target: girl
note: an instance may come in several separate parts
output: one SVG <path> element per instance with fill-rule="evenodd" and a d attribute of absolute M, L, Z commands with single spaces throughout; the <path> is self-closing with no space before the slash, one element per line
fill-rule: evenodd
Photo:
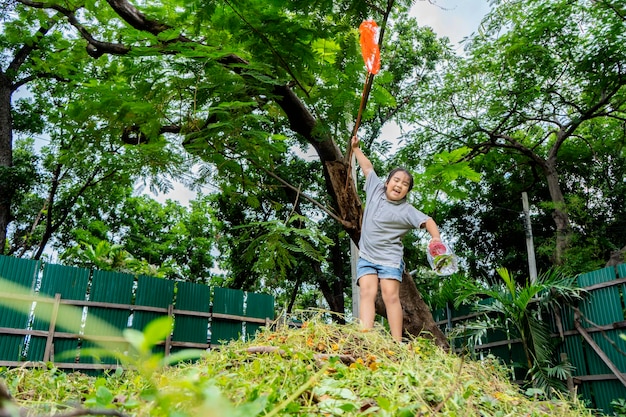
<path fill-rule="evenodd" d="M 406 196 L 413 186 L 413 177 L 408 171 L 402 168 L 392 170 L 384 184 L 375 172 L 372 164 L 359 147 L 359 139 L 354 135 L 351 145 L 357 161 L 366 179 L 365 185 L 366 201 L 359 246 L 360 252 L 357 264 L 357 282 L 360 288 L 360 307 L 359 318 L 364 329 L 369 329 L 373 327 L 375 316 L 375 304 L 379 283 L 392 337 L 399 342 L 402 338 L 403 314 L 399 296 L 400 285 L 404 268 L 402 238 L 410 229 L 425 228 L 432 237 L 428 248 L 433 251 L 442 244 L 438 228 L 433 219 L 418 210 L 406 201 Z"/>

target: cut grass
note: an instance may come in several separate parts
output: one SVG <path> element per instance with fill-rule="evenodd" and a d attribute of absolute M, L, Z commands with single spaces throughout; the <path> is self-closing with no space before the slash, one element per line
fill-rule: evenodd
<path fill-rule="evenodd" d="M 83 407 L 93 416 L 100 410 L 131 416 L 211 416 L 230 417 L 273 416 L 362 416 L 539 416 L 570 417 L 595 415 L 578 401 L 536 399 L 525 396 L 519 387 L 509 381 L 505 368 L 492 360 L 476 361 L 443 351 L 428 340 L 420 338 L 405 344 L 396 343 L 381 327 L 364 333 L 355 325 L 335 325 L 314 317 L 300 328 L 282 328 L 262 331 L 252 342 L 233 342 L 204 354 L 197 362 L 155 367 L 150 358 L 133 362 L 137 368 L 133 370 L 122 370 L 100 377 L 91 377 L 78 373 L 65 373 L 51 367 L 45 369 L 7 368 L 1 374 L 16 403 L 28 415 L 60 415 Z"/>

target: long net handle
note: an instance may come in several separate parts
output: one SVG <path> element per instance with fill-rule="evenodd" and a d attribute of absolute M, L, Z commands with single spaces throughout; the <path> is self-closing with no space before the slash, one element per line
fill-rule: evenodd
<path fill-rule="evenodd" d="M 352 169 L 352 160 L 352 139 L 357 133 L 362 117 L 363 112 L 366 106 L 369 95 L 373 82 L 374 74 L 368 72 L 362 93 L 361 100 L 355 124 L 352 133 L 348 142 L 348 149 L 346 153 L 347 172 L 350 173 Z M 350 175 L 347 175 L 345 189 L 347 189 L 349 185 Z"/>
<path fill-rule="evenodd" d="M 361 121 L 364 109 L 365 109 L 372 86 L 374 76 L 380 69 L 380 52 L 379 43 L 382 33 L 379 32 L 379 28 L 375 21 L 371 20 L 367 20 L 362 22 L 359 28 L 360 38 L 361 52 L 368 72 L 365 81 L 360 104 L 356 121 L 352 134 L 348 142 L 348 148 L 346 154 L 347 172 L 352 172 L 351 162 L 352 156 L 352 138 L 357 134 Z M 347 175 L 346 182 L 346 191 L 349 185 L 350 175 Z"/>

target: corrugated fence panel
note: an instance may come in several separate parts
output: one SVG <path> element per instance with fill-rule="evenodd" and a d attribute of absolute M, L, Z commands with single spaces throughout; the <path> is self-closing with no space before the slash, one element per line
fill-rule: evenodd
<path fill-rule="evenodd" d="M 626 278 L 626 264 L 621 264 L 617 266 L 617 273 L 619 278 Z M 624 305 L 626 305 L 626 284 L 619 285 L 623 299 L 623 301 Z"/>
<path fill-rule="evenodd" d="M 205 285 L 187 282 L 178 282 L 176 286 L 177 287 L 176 302 L 175 306 L 177 310 L 185 310 L 210 313 L 210 287 Z M 180 342 L 204 343 L 208 343 L 208 337 L 209 317 L 196 317 L 181 315 L 176 315 L 175 320 L 172 340 Z M 172 353 L 182 348 L 172 347 L 171 350 Z"/>
<path fill-rule="evenodd" d="M 462 305 L 457 309 L 452 311 L 452 317 L 453 319 L 471 314 L 473 311 L 473 306 L 469 305 Z"/>
<path fill-rule="evenodd" d="M 506 345 L 496 346 L 486 349 L 486 353 L 490 353 L 497 357 L 502 359 L 506 364 L 511 364 L 511 356 L 510 347 L 507 343 Z M 504 341 L 508 340 L 508 336 L 506 332 L 500 329 L 495 330 L 491 329 L 486 332 L 485 337 L 485 341 L 482 343 L 492 343 L 500 341 Z"/>
<path fill-rule="evenodd" d="M 527 359 L 521 342 L 511 344 L 511 362 L 515 365 L 514 370 L 515 379 L 520 380 L 527 378 L 527 370 L 521 367 L 527 367 Z"/>
<path fill-rule="evenodd" d="M 559 346 L 557 354 L 566 353 L 570 362 L 575 368 L 572 374 L 574 376 L 588 375 L 589 371 L 588 371 L 585 357 L 585 348 L 583 345 L 584 341 L 581 335 L 566 336 L 563 344 Z"/>
<path fill-rule="evenodd" d="M 604 352 L 611 361 L 622 373 L 626 373 L 626 357 L 623 352 L 626 352 L 626 341 L 619 336 L 624 335 L 624 331 L 620 329 L 621 330 L 611 330 L 603 332 L 598 332 L 592 335 L 593 339 Z M 624 393 L 626 397 L 626 391 Z"/>
<path fill-rule="evenodd" d="M 442 308 L 431 311 L 435 322 L 439 322 L 442 321 L 447 320 L 447 314 L 446 309 Z M 444 325 L 440 325 L 442 331 L 446 329 L 447 324 L 442 324 Z"/>
<path fill-rule="evenodd" d="M 90 272 L 88 269 L 51 264 L 45 264 L 39 291 L 41 296 L 46 296 L 54 298 L 55 294 L 61 294 L 61 299 L 85 301 Z M 59 332 L 80 333 L 82 325 L 82 309 L 77 306 L 60 306 L 56 323 L 55 331 Z M 49 303 L 38 302 L 34 310 L 34 317 L 32 326 L 33 330 L 48 330 L 52 312 L 53 304 Z M 78 339 L 54 339 L 54 355 L 63 357 L 64 361 L 71 361 L 78 346 Z M 42 361 L 45 350 L 46 339 L 42 337 L 33 337 L 29 342 L 27 358 L 31 361 Z"/>
<path fill-rule="evenodd" d="M 561 323 L 563 331 L 575 330 L 575 327 L 574 321 L 575 317 L 574 310 L 570 308 L 561 308 L 560 312 L 561 318 Z M 558 328 L 554 327 L 551 329 L 555 332 L 558 332 Z"/>
<path fill-rule="evenodd" d="M 451 310 L 451 314 L 452 326 L 454 328 L 462 325 L 467 320 L 456 320 L 460 317 L 466 316 L 473 313 L 473 307 L 468 305 L 462 305 L 457 309 Z M 451 347 L 455 349 L 462 349 L 466 347 L 469 343 L 469 337 L 464 335 L 459 335 L 450 341 Z M 476 320 L 475 318 L 471 318 L 470 321 Z M 488 343 L 485 340 L 484 343 Z"/>
<path fill-rule="evenodd" d="M 130 305 L 132 301 L 132 293 L 134 282 L 134 276 L 122 273 L 107 271 L 94 270 L 89 295 L 89 301 Z M 109 307 L 88 307 L 84 331 L 85 336 L 112 336 L 121 337 L 124 329 L 128 327 L 130 309 L 113 309 Z M 112 352 L 118 351 L 123 352 L 127 347 L 127 343 L 123 342 L 109 341 L 94 342 L 89 340 L 83 340 L 82 349 L 88 349 L 96 347 Z M 99 363 L 117 363 L 116 359 L 112 357 L 99 357 Z M 93 363 L 93 359 L 89 354 L 84 356 L 81 352 L 80 363 Z"/>
<path fill-rule="evenodd" d="M 580 304 L 581 318 L 581 325 L 586 328 L 591 328 L 597 326 L 609 325 L 616 322 L 620 322 L 624 320 L 620 291 L 619 286 L 612 286 L 605 288 L 590 291 L 585 300 Z M 579 276 L 579 282 L 582 287 L 614 280 L 615 276 L 614 268 L 610 267 L 584 274 Z M 610 331 L 611 336 L 605 333 L 597 332 L 591 334 L 592 339 L 598 344 L 607 355 L 614 357 L 611 353 L 616 350 L 607 339 L 607 337 L 620 340 L 615 331 Z M 589 373 L 592 375 L 610 373 L 610 370 L 597 354 L 590 354 L 588 357 Z M 620 358 L 620 362 L 625 362 Z"/>
<path fill-rule="evenodd" d="M 236 290 L 223 288 L 214 288 L 213 309 L 213 313 L 218 313 L 243 316 L 244 312 L 244 292 L 240 290 Z M 213 318 L 211 324 L 211 340 L 212 344 L 221 344 L 233 340 L 239 339 L 243 333 L 243 328 L 242 323 L 223 319 Z"/>
<path fill-rule="evenodd" d="M 603 332 L 596 332 L 590 335 L 594 341 L 621 373 L 626 373 L 626 359 L 623 354 L 626 350 L 626 342 L 619 336 L 624 333 L 623 330 L 610 330 Z M 626 397 L 626 389 L 620 381 L 616 380 L 611 380 L 607 381 L 591 381 L 591 390 L 594 394 L 595 407 L 603 410 L 608 413 L 612 408 L 610 404 L 613 400 Z M 590 347 L 587 347 L 587 358 L 590 370 L 589 374 L 593 375 L 612 374 L 610 369 Z"/>
<path fill-rule="evenodd" d="M 560 353 L 566 353 L 569 361 L 574 367 L 572 374 L 572 376 L 581 376 L 589 374 L 586 358 L 589 348 L 580 335 L 573 335 L 569 336 L 566 336 L 562 344 L 560 344 L 557 350 L 557 359 L 560 359 Z M 585 399 L 590 399 L 594 396 L 591 391 L 592 386 L 591 383 L 586 382 L 576 386 L 578 395 Z"/>
<path fill-rule="evenodd" d="M 173 303 L 174 287 L 174 281 L 140 275 L 137 280 L 137 284 L 135 305 L 140 306 L 158 307 L 167 309 Z M 163 313 L 146 311 L 135 311 L 132 321 L 132 328 L 141 331 L 152 321 L 160 317 L 167 316 L 167 313 Z M 162 352 L 164 351 L 163 345 L 155 348 L 155 351 Z"/>
<path fill-rule="evenodd" d="M 582 327 L 591 328 L 598 326 L 610 325 L 624 320 L 624 313 L 622 307 L 622 297 L 619 286 L 614 285 L 609 287 L 590 291 L 580 306 Z M 622 372 L 626 372 L 626 361 L 621 352 L 626 351 L 626 344 L 620 337 L 621 331 L 610 330 L 605 332 L 597 332 L 591 333 L 591 338 L 617 367 Z M 611 409 L 610 402 L 617 398 L 623 398 L 626 393 L 624 387 L 618 380 L 608 381 L 592 381 L 583 385 L 593 397 L 595 407 L 608 413 Z M 603 269 L 580 275 L 578 281 L 581 287 L 612 281 L 616 278 L 614 267 L 608 267 Z M 591 347 L 585 344 L 584 348 L 589 375 L 600 375 L 613 373 Z"/>
<path fill-rule="evenodd" d="M 0 255 L 0 277 L 31 291 L 34 285 L 40 266 L 40 262 L 26 259 L 22 259 Z M 6 298 L 0 299 L 0 327 L 4 327 L 18 329 L 26 329 L 29 321 L 29 313 L 32 303 L 31 301 Z M 15 361 L 20 360 L 25 341 L 24 336 L 16 335 L 4 335 L 0 340 L 0 360 L 8 360 Z M 7 286 L 4 284 L 4 290 L 5 294 Z"/>
<path fill-rule="evenodd" d="M 79 361 L 83 363 L 93 363 L 94 359 L 88 352 L 93 347 L 111 351 L 127 348 L 127 342 L 119 340 L 96 340 L 100 338 L 119 339 L 124 329 L 128 327 L 141 331 L 153 320 L 168 314 L 168 307 L 173 305 L 175 282 L 141 275 L 136 281 L 132 275 L 52 264 L 0 255 L 0 277 L 26 288 L 27 296 L 49 298 L 45 301 L 18 300 L 14 297 L 0 298 L 0 327 L 21 330 L 32 330 L 45 334 L 22 336 L 3 333 L 0 338 L 0 360 L 38 362 L 43 360 L 47 348 L 51 346 L 49 359 L 58 363 Z M 246 317 L 274 319 L 274 298 L 268 295 L 250 293 L 246 295 L 241 290 L 217 289 L 211 303 L 211 287 L 190 283 L 179 283 L 175 310 L 204 313 L 206 317 L 178 314 L 177 326 L 172 333 L 173 342 L 207 344 L 209 338 L 215 343 L 239 339 L 247 333 L 251 338 L 262 324 L 247 322 Z M 98 362 L 115 363 L 116 358 L 99 355 Z M 56 311 L 53 338 L 47 334 Z M 67 304 L 69 300 L 84 302 L 86 306 L 74 306 Z M 222 314 L 236 316 L 232 318 L 215 318 L 210 314 Z M 163 311 L 142 311 L 142 307 L 154 307 Z M 248 297 L 249 306 L 244 307 L 244 296 Z M 82 350 L 82 357 L 76 358 L 79 346 Z M 105 306 L 94 306 L 89 303 L 113 304 Z M 61 299 L 54 300 L 57 293 Z M 3 289 L 6 295 L 8 284 Z M 89 336 L 97 336 L 90 340 Z"/>
<path fill-rule="evenodd" d="M 618 415 L 616 414 L 612 414 L 613 408 L 611 402 L 615 400 L 626 398 L 626 389 L 622 383 L 616 380 L 609 380 L 607 381 L 594 381 L 592 385 L 595 407 L 604 411 L 605 415 Z"/>
<path fill-rule="evenodd" d="M 274 297 L 270 295 L 266 294 L 247 293 L 246 312 L 246 317 L 250 317 L 273 320 L 274 316 Z M 246 323 L 246 338 L 250 339 L 254 338 L 256 333 L 263 325 L 255 323 Z"/>
<path fill-rule="evenodd" d="M 624 316 L 618 286 L 611 286 L 609 287 L 590 291 L 587 295 L 584 301 L 580 303 L 580 310 L 584 317 L 581 321 L 582 327 L 593 327 L 593 325 L 583 320 L 586 318 L 597 325 L 605 325 L 624 320 Z M 578 280 L 580 286 L 584 287 L 600 283 L 611 281 L 615 279 L 615 273 L 614 268 L 610 267 L 588 273 L 579 275 Z"/>

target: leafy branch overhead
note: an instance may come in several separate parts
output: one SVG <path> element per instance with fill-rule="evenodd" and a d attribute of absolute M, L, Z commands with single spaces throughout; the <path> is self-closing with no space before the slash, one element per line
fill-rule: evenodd
<path fill-rule="evenodd" d="M 311 3 L 280 0 L 170 3 L 166 6 L 117 0 L 72 5 L 18 0 L 10 6 L 12 43 L 22 50 L 25 65 L 15 70 L 15 86 L 25 74 L 43 74 L 31 83 L 44 125 L 54 133 L 54 143 L 71 133 L 73 148 L 66 156 L 89 154 L 91 150 L 130 158 L 134 151 L 145 160 L 137 160 L 127 178 L 130 184 L 139 176 L 160 191 L 168 185 L 156 173 L 164 172 L 191 185 L 208 185 L 215 191 L 209 204 L 219 208 L 220 229 L 224 235 L 213 242 L 231 276 L 224 278 L 238 287 L 263 280 L 235 258 L 246 252 L 242 239 L 232 234 L 246 230 L 229 227 L 250 223 L 267 225 L 277 218 L 289 218 L 287 210 L 317 221 L 327 240 L 340 245 L 359 240 L 362 206 L 343 152 L 358 109 L 360 89 L 365 74 L 358 48 L 358 26 L 365 18 L 376 18 L 395 39 L 385 45 L 384 72 L 372 86 L 372 99 L 363 113 L 362 134 L 371 145 L 387 123 L 405 119 L 417 97 L 414 91 L 436 68 L 434 63 L 446 55 L 446 42 L 438 40 L 430 29 L 420 27 L 408 14 L 411 0 L 364 2 L 353 0 Z M 285 268 L 295 261 L 308 270 L 305 278 L 317 285 L 334 311 L 343 313 L 349 279 L 344 251 L 329 251 L 327 242 L 310 243 L 309 237 L 291 238 L 270 240 Z M 112 232 L 100 230 L 86 218 L 82 227 L 95 227 L 82 239 L 63 229 L 65 243 L 86 242 L 84 256 L 101 241 L 116 242 Z M 163 249 L 171 237 L 169 233 L 148 250 L 133 242 L 133 249 L 151 264 L 166 260 L 197 258 L 196 254 L 158 256 L 154 249 Z M 428 315 L 428 308 L 407 308 L 412 312 L 425 311 L 425 318 L 413 317 L 410 321 L 419 332 Z M 267 252 L 257 252 L 258 270 L 274 263 L 262 261 Z M 55 213 L 55 193 L 49 193 L 47 213 Z M 73 208 L 71 222 L 80 223 L 79 207 Z M 418 297 L 410 297 L 409 303 L 422 302 Z M 28 38 L 29 50 L 20 40 Z M 50 237 L 59 233 L 46 228 Z M 301 255 L 299 262 L 287 257 Z M 133 223 L 130 217 L 119 223 Z M 94 202 L 92 212 L 100 210 Z"/>
<path fill-rule="evenodd" d="M 236 14 L 230 16 L 225 8 L 208 5 L 196 17 L 185 13 L 175 16 L 160 16 L 165 21 L 172 19 L 171 26 L 151 17 L 126 1 L 108 1 L 110 9 L 72 9 L 25 0 L 22 4 L 32 7 L 49 8 L 64 16 L 87 42 L 87 52 L 93 57 L 102 57 L 107 54 L 135 57 L 161 56 L 160 69 L 148 65 L 147 89 L 132 85 L 131 97 L 142 92 L 152 94 L 157 84 L 179 89 L 189 99 L 162 96 L 152 112 L 158 119 L 145 117 L 149 109 L 134 112 L 143 104 L 135 103 L 124 116 L 126 125 L 148 137 L 167 132 L 185 132 L 187 147 L 209 161 L 224 164 L 223 168 L 233 169 L 223 157 L 226 148 L 236 150 L 231 157 L 241 157 L 259 161 L 261 165 L 270 166 L 284 149 L 279 147 L 273 157 L 266 153 L 271 128 L 279 132 L 281 123 L 271 108 L 277 105 L 287 117 L 290 128 L 311 144 L 322 161 L 333 163 L 341 160 L 341 151 L 318 119 L 290 87 L 290 83 L 301 86 L 301 90 L 308 98 L 318 79 L 314 74 L 325 69 L 325 60 L 318 61 L 316 50 L 329 32 L 312 17 L 307 21 L 299 16 L 298 26 L 282 8 L 255 4 L 258 14 L 246 9 L 245 17 L 230 4 Z M 220 39 L 236 29 L 241 31 L 240 41 L 246 52 L 239 53 L 226 47 Z M 103 21 L 115 16 L 122 19 L 127 27 L 110 33 L 94 25 L 98 20 Z M 272 41 L 284 41 L 286 36 L 294 36 L 300 41 L 291 43 L 293 49 L 288 51 L 283 43 L 279 54 L 272 46 Z M 349 30 L 350 21 L 329 22 L 328 27 L 339 24 L 346 29 L 345 40 L 356 41 L 355 33 Z M 349 210 L 341 210 L 341 218 L 354 226 L 359 214 Z M 154 126 L 159 119 L 172 120 L 173 124 Z M 177 81 L 163 82 L 160 78 L 166 73 Z M 329 185 L 330 194 L 338 195 L 336 187 Z M 263 36 L 254 36 L 259 27 L 263 27 Z M 337 41 L 326 39 L 330 47 Z M 85 22 L 80 22 L 77 16 L 85 16 Z M 178 114 L 172 112 L 175 105 L 179 108 Z M 194 35 L 182 35 L 187 30 Z M 332 178 L 336 175 L 334 171 L 328 174 Z M 316 48 L 308 47 L 315 41 Z M 269 18 L 275 25 L 268 25 Z M 114 37 L 122 41 L 110 41 Z M 295 54 L 298 60 L 290 59 Z"/>
<path fill-rule="evenodd" d="M 333 246 L 333 241 L 318 230 L 314 223 L 302 215 L 294 215 L 285 222 L 277 220 L 263 222 L 251 223 L 233 228 L 243 230 L 242 241 L 247 242 L 247 247 L 242 254 L 242 258 L 249 262 L 254 262 L 254 268 L 260 271 L 277 271 L 280 278 L 286 278 L 290 269 L 294 267 L 294 260 L 293 253 L 301 253 L 314 261 L 321 263 L 327 258 L 326 248 Z"/>

